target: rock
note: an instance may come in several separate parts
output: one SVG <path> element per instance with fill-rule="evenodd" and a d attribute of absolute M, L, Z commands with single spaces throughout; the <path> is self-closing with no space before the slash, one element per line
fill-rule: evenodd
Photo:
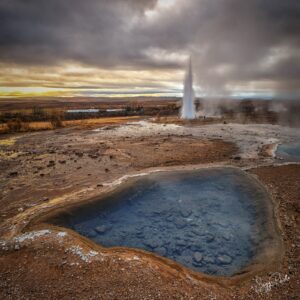
<path fill-rule="evenodd" d="M 235 155 L 237 156 L 232 156 L 231 158 L 235 160 L 241 160 L 241 156 Z"/>
<path fill-rule="evenodd" d="M 192 211 L 188 209 L 182 209 L 180 212 L 181 216 L 185 218 L 189 217 L 191 215 Z"/>
<path fill-rule="evenodd" d="M 205 262 L 208 263 L 213 264 L 215 262 L 215 258 L 210 256 L 205 256 L 204 259 Z"/>
<path fill-rule="evenodd" d="M 88 235 L 88 237 L 92 238 L 97 236 L 97 234 L 95 230 L 90 230 L 87 235 Z"/>
<path fill-rule="evenodd" d="M 232 258 L 230 256 L 226 255 L 219 255 L 217 258 L 218 263 L 225 265 L 230 264 L 232 262 Z"/>
<path fill-rule="evenodd" d="M 9 175 L 11 177 L 16 177 L 18 174 L 18 172 L 10 172 Z"/>
<path fill-rule="evenodd" d="M 176 240 L 176 246 L 181 247 L 182 246 L 186 246 L 186 244 L 187 244 L 185 240 L 181 239 L 177 239 L 179 240 Z"/>
<path fill-rule="evenodd" d="M 155 247 L 155 252 L 162 256 L 165 256 L 167 253 L 167 249 L 164 247 L 157 247 L 156 249 Z"/>
<path fill-rule="evenodd" d="M 212 234 L 207 234 L 205 237 L 205 239 L 207 243 L 211 243 L 215 238 Z"/>
<path fill-rule="evenodd" d="M 145 240 L 144 244 L 149 247 L 153 249 L 156 248 L 160 247 L 161 246 L 161 242 L 157 239 L 150 239 L 146 241 Z"/>
<path fill-rule="evenodd" d="M 203 259 L 203 255 L 199 252 L 195 252 L 193 255 L 193 257 L 194 261 L 198 263 L 202 261 Z"/>
<path fill-rule="evenodd" d="M 66 162 L 66 160 L 59 160 L 60 165 L 61 164 L 65 164 Z"/>
<path fill-rule="evenodd" d="M 231 235 L 227 233 L 224 233 L 222 237 L 223 237 L 224 240 L 229 241 L 231 240 Z"/>
<path fill-rule="evenodd" d="M 106 232 L 111 229 L 110 227 L 105 225 L 100 225 L 102 226 L 97 226 L 95 229 L 96 232 L 100 234 L 104 234 Z"/>
<path fill-rule="evenodd" d="M 180 218 L 176 218 L 174 222 L 177 228 L 180 229 L 184 228 L 187 224 L 186 225 L 186 221 Z"/>

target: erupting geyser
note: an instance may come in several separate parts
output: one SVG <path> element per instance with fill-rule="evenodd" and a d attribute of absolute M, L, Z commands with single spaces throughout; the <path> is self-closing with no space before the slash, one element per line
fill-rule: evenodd
<path fill-rule="evenodd" d="M 185 77 L 184 88 L 184 93 L 181 111 L 181 119 L 195 119 L 196 115 L 195 109 L 194 98 L 193 82 L 192 65 L 191 60 L 190 58 L 189 63 L 188 70 Z"/>

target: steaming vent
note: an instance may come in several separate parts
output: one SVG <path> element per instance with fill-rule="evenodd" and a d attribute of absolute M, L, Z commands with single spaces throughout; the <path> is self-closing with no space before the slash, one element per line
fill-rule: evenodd
<path fill-rule="evenodd" d="M 181 119 L 189 119 L 187 120 L 195 119 L 196 115 L 195 106 L 194 99 L 195 101 L 193 86 L 193 82 L 192 63 L 190 58 L 188 68 L 185 78 L 184 85 L 184 93 L 181 111 Z"/>

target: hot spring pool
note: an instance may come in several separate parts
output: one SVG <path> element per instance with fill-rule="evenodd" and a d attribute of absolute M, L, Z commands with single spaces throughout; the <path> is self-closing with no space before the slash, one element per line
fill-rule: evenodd
<path fill-rule="evenodd" d="M 265 243 L 269 243 L 271 239 L 268 229 L 269 225 L 269 201 L 267 193 L 261 185 L 246 173 L 233 168 L 215 168 L 193 171 L 159 172 L 133 179 L 120 187 L 114 192 L 98 201 L 74 208 L 67 213 L 61 213 L 50 220 L 53 224 L 70 228 L 102 245 L 107 247 L 122 246 L 143 249 L 171 259 L 193 270 L 216 275 L 230 276 L 240 271 L 248 265 Z"/>
<path fill-rule="evenodd" d="M 281 158 L 291 161 L 300 161 L 300 142 L 293 142 L 295 143 L 291 143 L 283 144 L 279 145 L 276 152 L 276 155 Z"/>

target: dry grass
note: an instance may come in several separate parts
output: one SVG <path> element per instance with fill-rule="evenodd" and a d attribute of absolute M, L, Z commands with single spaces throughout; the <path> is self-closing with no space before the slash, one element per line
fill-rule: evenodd
<path fill-rule="evenodd" d="M 141 118 L 137 116 L 131 116 L 129 117 L 112 117 L 98 118 L 79 120 L 75 120 L 63 121 L 63 125 L 67 127 L 70 126 L 79 126 L 81 127 L 99 125 L 121 124 L 125 123 L 129 121 L 133 121 L 138 120 Z"/>
<path fill-rule="evenodd" d="M 9 138 L 7 139 L 1 139 L 0 142 L 0 146 L 5 146 L 3 147 L 7 146 L 11 146 L 15 144 L 16 140 L 15 138 Z"/>
<path fill-rule="evenodd" d="M 129 121 L 136 121 L 141 118 L 137 116 L 131 116 L 129 117 L 116 117 L 98 118 L 78 120 L 74 120 L 62 121 L 62 127 L 77 127 L 84 128 L 88 127 L 109 125 L 118 124 L 123 124 Z M 20 132 L 28 132 L 35 131 L 50 130 L 55 129 L 50 121 L 41 121 L 39 122 L 32 122 L 24 123 L 27 125 L 21 128 Z M 0 124 L 0 133 L 12 133 L 7 125 L 7 124 Z"/>

